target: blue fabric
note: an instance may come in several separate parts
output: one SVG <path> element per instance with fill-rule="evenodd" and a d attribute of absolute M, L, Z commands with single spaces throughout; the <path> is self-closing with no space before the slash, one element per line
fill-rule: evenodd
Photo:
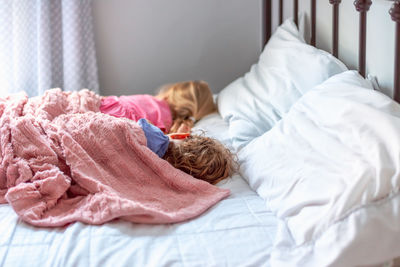
<path fill-rule="evenodd" d="M 147 147 L 155 153 L 161 158 L 164 156 L 167 150 L 169 142 L 169 138 L 157 127 L 147 122 L 147 120 L 142 118 L 137 122 L 138 124 L 143 130 L 145 134 L 147 141 Z"/>

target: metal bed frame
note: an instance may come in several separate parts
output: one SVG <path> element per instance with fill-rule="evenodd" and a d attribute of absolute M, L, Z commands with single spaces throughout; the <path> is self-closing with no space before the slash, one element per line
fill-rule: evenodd
<path fill-rule="evenodd" d="M 364 78 L 366 74 L 366 46 L 367 24 L 367 14 L 372 4 L 372 0 L 355 0 L 354 3 L 355 8 L 359 13 L 359 58 L 358 71 Z M 394 90 L 394 100 L 400 103 L 400 0 L 395 0 L 389 12 L 392 19 L 396 24 L 395 37 Z M 332 54 L 336 57 L 338 57 L 339 43 L 339 5 L 341 4 L 341 0 L 329 0 L 329 2 L 332 6 L 333 17 L 332 30 Z M 267 43 L 271 35 L 272 29 L 272 0 L 263 0 L 263 24 L 264 45 Z M 310 44 L 315 46 L 316 42 L 316 0 L 311 0 L 311 39 Z M 298 0 L 293 0 L 293 7 L 294 21 L 298 26 Z M 279 24 L 283 23 L 283 0 L 279 0 Z"/>

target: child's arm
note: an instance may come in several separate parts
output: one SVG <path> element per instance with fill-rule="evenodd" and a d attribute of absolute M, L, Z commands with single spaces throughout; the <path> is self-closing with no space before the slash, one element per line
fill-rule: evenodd
<path fill-rule="evenodd" d="M 182 120 L 182 121 L 176 132 L 179 133 L 190 133 L 191 129 L 194 125 L 196 120 L 195 119 L 194 117 L 189 117 L 189 118 Z"/>
<path fill-rule="evenodd" d="M 184 121 L 180 126 L 177 131 L 177 133 L 189 133 L 191 130 L 191 126 L 189 125 L 190 124 Z"/>

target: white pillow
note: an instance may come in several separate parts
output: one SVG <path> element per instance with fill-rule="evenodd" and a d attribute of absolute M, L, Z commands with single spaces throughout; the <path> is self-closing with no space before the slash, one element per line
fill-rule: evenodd
<path fill-rule="evenodd" d="M 306 44 L 292 20 L 287 20 L 273 35 L 262 53 L 258 63 L 252 66 L 250 71 L 242 77 L 233 82 L 220 92 L 217 100 L 220 114 L 229 124 L 229 129 L 233 144 L 238 149 L 254 138 L 268 131 L 289 109 L 298 98 L 310 89 L 333 75 L 347 70 L 344 64 L 328 53 Z"/>
<path fill-rule="evenodd" d="M 400 106 L 387 96 L 371 89 L 371 85 L 357 73 L 348 71 L 335 76 L 306 94 L 297 102 L 283 119 L 268 132 L 252 141 L 240 151 L 238 155 L 241 165 L 241 174 L 266 202 L 279 219 L 277 239 L 271 255 L 271 266 L 355 266 L 379 264 L 400 255 Z"/>

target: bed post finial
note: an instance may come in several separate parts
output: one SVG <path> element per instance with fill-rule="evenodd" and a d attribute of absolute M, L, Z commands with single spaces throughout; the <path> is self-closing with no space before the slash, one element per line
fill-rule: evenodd
<path fill-rule="evenodd" d="M 400 23 L 400 0 L 395 0 L 393 5 L 389 12 L 391 16 L 393 21 Z"/>
<path fill-rule="evenodd" d="M 392 20 L 396 22 L 396 23 L 400 23 L 400 0 L 395 0 L 390 10 L 389 9 L 389 13 L 391 16 Z"/>
<path fill-rule="evenodd" d="M 338 53 L 339 33 L 339 6 L 341 2 L 341 0 L 329 0 L 330 4 L 334 5 L 333 6 L 333 12 L 332 16 L 333 20 L 333 33 L 332 31 L 333 36 L 332 41 L 333 41 L 332 50 L 332 54 L 336 57 L 338 57 Z"/>
<path fill-rule="evenodd" d="M 369 11 L 370 7 L 372 4 L 372 0 L 355 0 L 354 3 L 355 6 L 357 11 L 360 12 L 365 12 Z"/>
<path fill-rule="evenodd" d="M 370 0 L 355 0 L 354 3 L 355 6 L 357 11 L 360 12 L 359 38 L 359 72 L 364 78 L 366 75 L 366 42 L 367 26 L 366 28 L 367 22 L 367 12 L 369 11 L 371 4 L 372 6 L 372 1 Z"/>
<path fill-rule="evenodd" d="M 391 16 L 392 20 L 396 22 L 396 26 L 395 45 L 395 59 L 394 80 L 394 98 L 399 104 L 400 102 L 400 0 L 396 0 L 393 5 L 389 12 Z"/>

